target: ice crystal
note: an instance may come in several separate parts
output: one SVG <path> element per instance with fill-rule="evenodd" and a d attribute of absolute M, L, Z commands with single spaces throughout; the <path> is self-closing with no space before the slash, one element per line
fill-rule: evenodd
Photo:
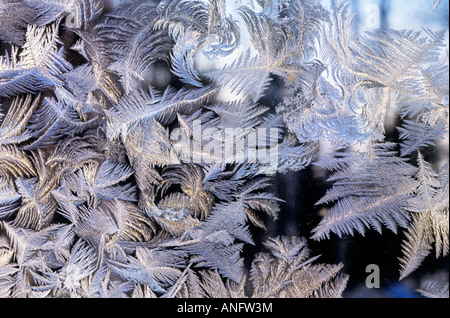
<path fill-rule="evenodd" d="M 349 278 L 344 263 L 326 264 L 308 248 L 308 239 L 281 235 L 264 240 L 264 249 L 255 255 L 245 255 L 245 246 L 258 245 L 255 229 L 267 231 L 283 212 L 283 202 L 270 190 L 277 176 L 315 166 L 330 173 L 330 187 L 315 206 L 322 208 L 322 219 L 311 232 L 311 239 L 321 241 L 335 236 L 362 235 L 373 228 L 381 234 L 385 228 L 405 237 L 398 267 L 402 280 L 419 268 L 434 247 L 437 258 L 449 255 L 448 154 L 444 165 L 422 155 L 449 137 L 448 58 L 445 54 L 446 31 L 424 28 L 420 31 L 382 28 L 356 33 L 350 6 L 346 1 L 333 1 L 327 10 L 316 0 L 265 0 L 239 5 L 227 0 L 200 0 L 126 1 L 112 10 L 101 0 L 0 0 L 0 45 L 6 49 L 0 60 L 0 297 L 342 297 Z M 448 282 L 423 285 L 420 294 L 430 297 L 448 297 Z M 399 114 L 396 140 L 387 137 L 387 115 L 393 111 Z M 324 144 L 331 144 L 331 153 L 324 155 Z M 432 15 L 441 2 L 436 1 L 428 14 Z"/>

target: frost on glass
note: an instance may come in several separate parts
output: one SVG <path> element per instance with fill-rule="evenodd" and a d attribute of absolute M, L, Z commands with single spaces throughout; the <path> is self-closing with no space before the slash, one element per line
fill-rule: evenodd
<path fill-rule="evenodd" d="M 448 133 L 449 125 L 448 30 L 425 25 L 420 29 L 394 29 L 381 25 L 363 29 L 351 1 L 275 0 L 238 1 L 216 0 L 111 1 L 95 0 L 0 0 L 0 261 L 0 297 L 291 297 L 344 297 L 353 274 L 347 262 L 319 249 L 323 241 L 360 240 L 369 232 L 388 233 L 401 241 L 394 256 L 397 280 L 405 280 L 422 268 L 424 261 L 437 263 L 414 289 L 417 297 L 448 297 L 448 275 L 439 274 L 439 261 L 449 258 L 449 204 Z M 283 187 L 309 189 L 315 201 L 294 212 L 317 216 L 295 227 L 285 212 L 292 202 L 282 199 L 276 185 L 287 176 L 295 176 L 304 171 L 315 171 Z M 448 1 L 431 1 L 422 16 L 434 16 Z M 326 185 L 321 193 L 315 193 L 314 182 Z M 294 233 L 282 226 L 311 230 Z"/>

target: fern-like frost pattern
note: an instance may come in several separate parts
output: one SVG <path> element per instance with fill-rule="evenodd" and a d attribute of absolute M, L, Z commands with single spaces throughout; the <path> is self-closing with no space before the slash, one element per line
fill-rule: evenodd
<path fill-rule="evenodd" d="M 170 298 L 175 297 L 342 298 L 349 280 L 345 263 L 321 264 L 319 255 L 308 247 L 310 242 L 365 235 L 367 231 L 390 231 L 403 237 L 402 255 L 397 255 L 399 279 L 404 279 L 416 271 L 433 250 L 436 258 L 448 257 L 449 244 L 448 156 L 438 162 L 425 155 L 449 139 L 448 52 L 445 56 L 446 31 L 424 28 L 420 31 L 381 28 L 356 34 L 349 2 L 332 0 L 329 9 L 312 0 L 260 0 L 243 3 L 224 0 L 201 0 L 125 1 L 113 9 L 104 0 L 0 0 L 0 47 L 5 49 L 0 58 L 0 297 Z M 321 209 L 322 218 L 305 237 L 270 235 L 270 225 L 278 220 L 286 203 L 271 190 L 277 176 L 301 171 L 310 167 L 328 176 L 328 189 L 311 209 Z M 417 292 L 424 297 L 448 298 L 448 281 L 426 281 Z M 397 141 L 387 137 L 387 117 L 391 112 L 398 114 Z M 251 246 L 263 246 L 255 255 L 244 253 Z M 441 1 L 435 1 L 428 14 L 433 15 Z M 255 235 L 256 231 L 267 231 L 263 240 Z"/>

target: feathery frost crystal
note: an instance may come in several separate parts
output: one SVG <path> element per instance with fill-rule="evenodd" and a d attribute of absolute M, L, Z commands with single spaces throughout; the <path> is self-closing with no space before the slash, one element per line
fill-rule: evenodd
<path fill-rule="evenodd" d="M 352 276 L 344 262 L 322 263 L 319 253 L 309 248 L 310 243 L 389 230 L 404 238 L 398 258 L 398 279 L 404 279 L 417 270 L 433 250 L 436 258 L 449 257 L 449 184 L 448 153 L 438 161 L 428 155 L 448 139 L 449 120 L 448 51 L 446 31 L 424 28 L 420 31 L 383 28 L 357 32 L 350 2 L 333 0 L 328 8 L 313 0 L 262 0 L 248 1 L 202 0 L 122 1 L 114 8 L 104 0 L 0 0 L 0 201 L 0 297 L 342 297 Z M 272 225 L 282 219 L 285 205 L 272 188 L 281 175 L 298 173 L 306 169 L 319 170 L 328 177 L 328 188 L 311 209 L 322 209 L 322 218 L 304 238 L 275 233 Z M 448 298 L 448 275 L 445 281 L 430 281 L 418 286 L 418 295 Z M 396 131 L 388 131 L 388 114 L 397 114 Z M 435 1 L 425 14 L 434 15 L 442 1 Z"/>

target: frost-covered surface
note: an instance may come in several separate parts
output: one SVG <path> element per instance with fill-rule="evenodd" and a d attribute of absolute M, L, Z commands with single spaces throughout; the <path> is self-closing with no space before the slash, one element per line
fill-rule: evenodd
<path fill-rule="evenodd" d="M 246 1 L 206 0 L 124 1 L 81 0 L 0 0 L 0 77 L 0 297 L 342 297 L 353 273 L 346 272 L 347 262 L 308 248 L 329 240 L 361 239 L 369 232 L 392 233 L 403 241 L 395 255 L 397 278 L 405 281 L 427 261 L 447 259 L 449 250 L 448 149 L 449 106 L 447 31 L 424 25 L 422 29 L 391 29 L 372 19 L 363 27 L 346 1 L 330 1 L 326 6 L 315 0 L 268 0 Z M 298 227 L 312 227 L 308 233 L 274 229 L 277 225 L 292 227 L 284 214 L 292 202 L 282 200 L 275 186 L 283 178 L 305 171 L 317 171 L 315 175 L 294 180 L 308 187 L 327 176 L 326 189 L 310 207 L 306 202 L 302 208 L 320 212 L 320 219 L 312 218 Z M 448 275 L 439 276 L 438 264 L 428 274 L 437 276 L 417 287 L 417 295 L 448 298 Z M 422 14 L 430 16 L 449 1 L 436 1 Z M 298 184 L 288 184 L 282 192 L 292 192 Z"/>

